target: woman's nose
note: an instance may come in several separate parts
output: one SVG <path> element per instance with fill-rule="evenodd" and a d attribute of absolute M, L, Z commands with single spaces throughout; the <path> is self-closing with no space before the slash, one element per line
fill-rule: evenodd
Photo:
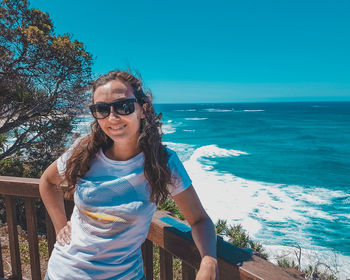
<path fill-rule="evenodd" d="M 117 118 L 121 118 L 120 117 L 114 110 L 113 106 L 111 106 L 110 109 L 109 119 Z"/>

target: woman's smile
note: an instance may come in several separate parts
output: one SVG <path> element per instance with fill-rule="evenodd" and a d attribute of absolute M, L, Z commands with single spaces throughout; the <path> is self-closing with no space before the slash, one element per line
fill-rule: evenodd
<path fill-rule="evenodd" d="M 124 124 L 123 125 L 111 126 L 108 128 L 112 131 L 120 131 L 128 125 Z"/>

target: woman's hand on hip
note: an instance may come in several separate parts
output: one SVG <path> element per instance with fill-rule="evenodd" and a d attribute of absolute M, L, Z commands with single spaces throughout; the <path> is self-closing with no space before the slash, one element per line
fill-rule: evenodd
<path fill-rule="evenodd" d="M 60 230 L 56 236 L 56 239 L 59 244 L 59 245 L 64 246 L 66 244 L 70 244 L 71 236 L 71 223 L 69 220 L 66 225 Z"/>
<path fill-rule="evenodd" d="M 218 264 L 216 259 L 212 257 L 208 256 L 204 256 L 206 257 L 203 257 L 200 265 L 200 268 L 197 274 L 196 279 L 197 280 L 217 280 L 219 279 L 218 272 Z"/>

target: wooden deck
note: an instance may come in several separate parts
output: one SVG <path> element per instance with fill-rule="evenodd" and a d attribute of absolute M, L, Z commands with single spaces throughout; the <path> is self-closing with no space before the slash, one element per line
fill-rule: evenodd
<path fill-rule="evenodd" d="M 144 262 L 144 271 L 148 280 L 153 279 L 153 244 L 159 245 L 160 255 L 160 280 L 167 280 L 173 279 L 173 257 L 181 258 L 182 264 L 182 279 L 188 280 L 194 279 L 200 263 L 200 255 L 191 237 L 190 227 L 184 223 L 173 218 L 166 213 L 158 210 L 154 215 L 146 241 L 142 246 L 142 250 Z M 0 176 L 0 196 L 4 197 L 8 229 L 8 235 L 10 251 L 12 272 L 11 279 L 17 280 L 22 279 L 22 272 L 19 249 L 15 203 L 16 198 L 22 198 L 24 201 L 28 240 L 30 253 L 30 259 L 32 279 L 37 280 L 41 279 L 41 275 L 39 254 L 37 232 L 37 220 L 36 211 L 34 205 L 34 200 L 40 198 L 38 186 L 39 180 L 35 179 Z M 220 280 L 232 279 L 249 280 L 260 280 L 264 279 L 281 280 L 302 279 L 296 271 L 287 271 L 262 259 L 257 256 L 230 244 L 218 236 L 218 241 L 217 248 Z M 55 242 L 55 232 L 49 216 L 46 213 L 46 227 L 49 255 L 51 252 Z M 66 207 L 67 217 L 70 217 L 74 205 L 72 201 L 66 201 Z M 4 277 L 4 270 L 1 249 L 0 250 L 0 279 Z"/>

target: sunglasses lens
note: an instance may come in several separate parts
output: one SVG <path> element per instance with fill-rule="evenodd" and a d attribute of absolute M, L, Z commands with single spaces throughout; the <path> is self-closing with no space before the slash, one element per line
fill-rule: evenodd
<path fill-rule="evenodd" d="M 108 116 L 110 113 L 110 106 L 107 104 L 95 104 L 93 108 L 95 109 L 93 111 L 93 109 L 91 110 L 94 117 L 98 119 L 102 119 L 108 117 Z"/>
<path fill-rule="evenodd" d="M 92 114 L 94 118 L 99 119 L 103 119 L 109 116 L 111 112 L 111 105 L 113 108 L 114 113 L 118 114 L 119 115 L 127 115 L 132 114 L 135 110 L 134 102 L 136 102 L 136 99 L 128 99 L 128 100 L 113 102 L 115 103 L 99 103 L 91 105 L 90 108 Z"/>
<path fill-rule="evenodd" d="M 113 109 L 117 114 L 124 115 L 128 115 L 134 112 L 135 108 L 134 106 L 134 102 L 129 100 L 128 101 L 121 103 L 117 103 L 113 104 Z"/>

